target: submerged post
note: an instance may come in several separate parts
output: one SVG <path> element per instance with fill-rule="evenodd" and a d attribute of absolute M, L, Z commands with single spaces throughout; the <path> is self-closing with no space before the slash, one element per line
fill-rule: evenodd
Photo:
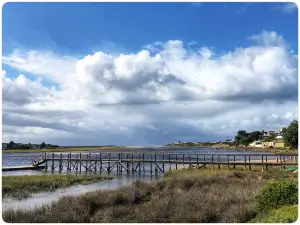
<path fill-rule="evenodd" d="M 111 170 L 110 165 L 111 157 L 111 153 L 109 153 L 108 156 L 108 169 L 107 167 L 108 172 L 109 174 Z"/>
<path fill-rule="evenodd" d="M 61 173 L 62 169 L 62 152 L 60 155 L 59 169 L 59 173 Z"/>
<path fill-rule="evenodd" d="M 132 173 L 134 173 L 134 166 L 133 155 L 132 153 L 131 159 Z"/>
<path fill-rule="evenodd" d="M 264 171 L 264 167 L 263 162 L 264 162 L 263 157 L 263 153 L 261 156 L 262 167 L 262 171 Z"/>
<path fill-rule="evenodd" d="M 80 152 L 79 157 L 79 170 L 81 174 L 82 166 L 82 157 Z"/>
<path fill-rule="evenodd" d="M 119 167 L 120 165 L 120 171 L 122 175 L 123 166 L 122 165 L 123 156 L 123 153 L 121 153 L 120 158 Z"/>
<path fill-rule="evenodd" d="M 118 153 L 118 157 L 117 170 L 117 175 L 118 175 L 120 171 L 119 172 L 119 167 L 120 163 L 119 165 L 120 161 L 120 153 Z"/>
<path fill-rule="evenodd" d="M 143 157 L 142 161 L 143 159 L 143 165 L 142 163 L 143 167 L 143 172 L 145 175 L 145 156 L 143 152 L 142 159 Z"/>
<path fill-rule="evenodd" d="M 169 170 L 171 170 L 171 155 L 169 153 Z"/>
<path fill-rule="evenodd" d="M 55 168 L 54 163 L 55 163 L 54 158 L 54 153 L 52 153 L 52 169 L 51 167 L 52 172 L 53 172 Z"/>
<path fill-rule="evenodd" d="M 87 174 L 88 170 L 88 154 L 86 154 L 86 168 L 85 169 L 87 170 L 85 170 Z"/>
<path fill-rule="evenodd" d="M 152 154 L 150 154 L 150 174 L 152 175 L 153 166 L 152 163 Z"/>
<path fill-rule="evenodd" d="M 76 172 L 78 172 L 78 159 L 79 155 L 77 153 L 76 156 L 76 165 L 75 169 L 76 167 Z"/>
<path fill-rule="evenodd" d="M 248 156 L 249 166 L 249 170 L 251 170 L 251 164 L 250 155 Z"/>
<path fill-rule="evenodd" d="M 48 165 L 47 161 L 48 163 L 47 154 L 45 152 L 45 158 L 44 156 L 45 160 L 45 165 L 46 163 L 45 168 L 45 173 L 47 170 Z"/>
<path fill-rule="evenodd" d="M 234 163 L 233 168 L 235 169 L 236 166 L 235 162 L 235 158 L 236 156 L 234 154 Z"/>
<path fill-rule="evenodd" d="M 141 157 L 139 153 L 139 165 L 138 163 L 139 170 L 139 174 L 141 174 L 141 158 L 140 160 Z"/>
<path fill-rule="evenodd" d="M 126 163 L 127 167 L 127 173 L 131 172 L 130 171 L 130 169 L 129 165 L 130 167 L 129 160 L 129 155 L 128 152 L 126 157 L 127 165 Z"/>
<path fill-rule="evenodd" d="M 162 168 L 164 173 L 165 169 L 164 158 L 164 153 L 163 155 L 163 163 Z"/>
<path fill-rule="evenodd" d="M 102 154 L 101 152 L 99 158 L 100 156 L 100 168 L 99 171 L 100 169 L 100 174 L 102 174 L 103 167 L 102 166 Z"/>

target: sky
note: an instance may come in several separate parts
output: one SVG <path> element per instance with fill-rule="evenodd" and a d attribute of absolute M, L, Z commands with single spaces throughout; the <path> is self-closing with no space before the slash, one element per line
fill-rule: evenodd
<path fill-rule="evenodd" d="M 298 118 L 298 9 L 296 3 L 186 3 L 6 3 L 2 9 L 2 136 L 3 142 L 39 143 L 43 142 L 62 145 L 160 145 L 178 141 L 215 141 L 233 138 L 238 130 L 278 130 Z"/>

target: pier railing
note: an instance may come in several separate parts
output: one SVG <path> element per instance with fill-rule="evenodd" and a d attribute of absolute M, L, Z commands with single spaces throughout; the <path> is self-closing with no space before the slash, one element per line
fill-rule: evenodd
<path fill-rule="evenodd" d="M 168 170 L 181 168 L 186 166 L 200 169 L 209 167 L 213 169 L 220 169 L 222 165 L 234 170 L 238 166 L 243 166 L 245 170 L 251 170 L 252 166 L 259 167 L 263 170 L 268 170 L 268 167 L 276 166 L 283 170 L 288 166 L 294 166 L 298 165 L 298 155 L 293 154 L 287 155 L 259 154 L 255 153 L 251 154 L 243 154 L 239 153 L 235 154 L 218 154 L 180 153 L 134 153 L 105 152 L 101 153 L 44 153 L 32 164 L 36 166 L 41 165 L 45 165 L 45 170 L 62 172 L 63 171 L 90 172 L 100 173 L 105 172 L 109 173 L 114 171 L 120 174 L 124 172 L 131 173 L 146 173 L 151 174 L 156 173 L 162 173 Z"/>

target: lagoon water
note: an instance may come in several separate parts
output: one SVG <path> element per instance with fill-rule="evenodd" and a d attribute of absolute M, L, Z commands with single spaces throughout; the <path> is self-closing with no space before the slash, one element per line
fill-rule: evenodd
<path fill-rule="evenodd" d="M 114 189 L 132 184 L 134 181 L 139 180 L 146 182 L 154 181 L 160 178 L 160 175 L 155 175 L 145 174 L 147 175 L 129 174 L 125 173 L 122 175 L 118 175 L 113 179 L 86 185 L 77 185 L 62 189 L 59 189 L 53 192 L 45 192 L 34 194 L 32 196 L 25 199 L 19 200 L 8 198 L 3 199 L 2 204 L 2 211 L 5 211 L 15 209 L 29 209 L 53 202 L 64 196 L 70 196 L 78 195 L 93 191 Z M 248 154 L 252 152 L 244 151 L 237 151 L 221 149 L 215 150 L 216 149 L 192 148 L 159 149 L 149 148 L 143 148 L 139 149 L 135 148 L 131 149 L 118 150 L 118 152 L 127 153 L 142 153 L 140 152 L 148 153 L 152 152 L 161 153 L 180 153 L 184 152 L 186 154 L 232 154 L 236 153 L 243 154 Z M 4 153 L 2 156 L 2 166 L 12 166 L 31 165 L 34 158 L 38 157 L 43 153 Z M 48 174 L 44 171 L 26 170 L 28 171 L 8 171 L 2 172 L 2 176 L 36 175 L 37 174 Z M 106 150 L 101 150 L 97 151 L 93 150 L 94 151 L 83 151 L 83 153 L 89 152 L 93 153 L 98 152 L 105 153 L 114 151 Z"/>

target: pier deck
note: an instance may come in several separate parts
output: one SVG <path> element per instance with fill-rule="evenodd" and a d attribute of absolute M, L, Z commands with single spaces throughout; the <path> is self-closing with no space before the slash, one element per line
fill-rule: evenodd
<path fill-rule="evenodd" d="M 251 170 L 251 166 L 260 166 L 262 171 L 274 166 L 280 167 L 280 169 L 284 169 L 288 166 L 298 166 L 298 155 L 293 154 L 287 155 L 257 154 L 243 154 L 239 153 L 235 154 L 210 154 L 180 153 L 154 153 L 150 152 L 146 153 L 126 153 L 106 152 L 104 153 L 46 153 L 35 159 L 33 165 L 36 166 L 43 165 L 45 170 L 56 171 L 61 172 L 65 170 L 69 171 L 84 172 L 92 172 L 99 173 L 116 171 L 118 175 L 124 172 L 151 173 L 162 173 L 171 169 L 177 169 L 185 165 L 196 168 L 205 168 L 209 165 L 213 168 L 220 169 L 221 164 L 226 166 L 230 169 L 234 169 L 238 166 L 244 166 L 244 169 Z"/>

